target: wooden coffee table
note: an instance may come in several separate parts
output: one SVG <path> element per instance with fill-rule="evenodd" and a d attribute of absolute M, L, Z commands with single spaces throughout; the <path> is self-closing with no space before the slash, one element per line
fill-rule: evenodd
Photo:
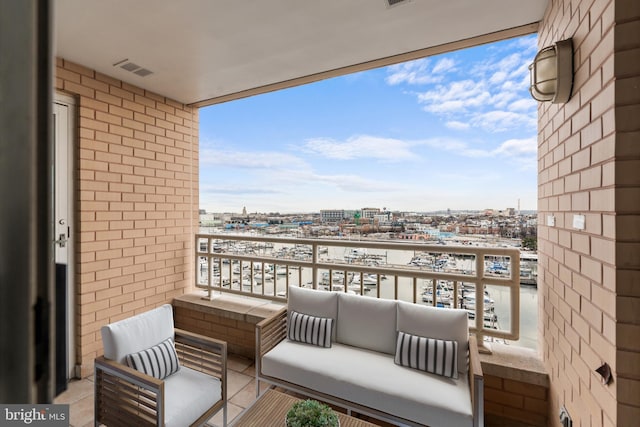
<path fill-rule="evenodd" d="M 265 392 L 262 396 L 235 421 L 232 424 L 233 427 L 283 427 L 285 424 L 285 417 L 287 412 L 294 403 L 301 400 L 293 396 L 271 389 Z M 340 422 L 340 427 L 379 427 L 374 424 L 337 412 Z"/>

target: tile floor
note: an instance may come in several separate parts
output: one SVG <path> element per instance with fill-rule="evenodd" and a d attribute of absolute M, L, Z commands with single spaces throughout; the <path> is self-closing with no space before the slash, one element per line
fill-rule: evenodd
<path fill-rule="evenodd" d="M 228 358 L 228 418 L 229 424 L 245 409 L 251 405 L 255 399 L 255 373 L 253 360 L 230 354 Z M 88 377 L 83 379 L 70 382 L 67 390 L 56 398 L 54 404 L 70 404 L 70 427 L 88 427 L 94 425 L 94 384 L 93 377 Z M 516 423 L 512 420 L 505 420 L 494 416 L 485 418 L 485 425 L 489 427 L 530 427 L 525 423 Z M 210 427 L 220 427 L 222 423 L 222 413 L 220 412 L 210 419 L 206 425 Z M 386 423 L 369 419 L 370 422 L 384 426 L 391 426 Z"/>

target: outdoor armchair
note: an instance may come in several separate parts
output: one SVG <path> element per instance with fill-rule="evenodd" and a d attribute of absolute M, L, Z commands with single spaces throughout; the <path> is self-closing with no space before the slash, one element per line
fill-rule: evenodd
<path fill-rule="evenodd" d="M 218 411 L 223 409 L 223 426 L 227 424 L 227 389 L 226 370 L 227 346 L 224 342 L 174 328 L 172 306 L 167 304 L 150 311 L 104 326 L 101 331 L 105 355 L 95 359 L 95 425 L 120 426 L 167 426 L 178 427 L 202 425 Z"/>

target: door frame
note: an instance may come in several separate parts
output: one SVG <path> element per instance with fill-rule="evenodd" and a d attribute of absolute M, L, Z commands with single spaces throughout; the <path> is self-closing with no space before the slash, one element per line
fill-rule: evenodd
<path fill-rule="evenodd" d="M 76 168 L 75 159 L 77 135 L 77 103 L 75 97 L 59 92 L 54 92 L 54 104 L 67 108 L 67 118 L 66 123 L 60 123 L 61 127 L 56 123 L 54 128 L 55 136 L 55 141 L 57 145 L 61 135 L 66 135 L 66 158 L 67 220 L 69 231 L 65 247 L 67 251 L 67 282 L 66 287 L 67 298 L 66 302 L 68 309 L 66 314 L 67 368 L 67 379 L 79 377 L 80 371 L 77 362 L 76 339 L 77 333 L 76 308 L 75 246 L 77 230 L 77 225 L 75 221 L 76 197 L 75 186 Z M 57 188 L 57 174 L 54 174 L 54 188 Z M 56 105 L 53 105 L 54 113 L 56 113 Z M 57 147 L 54 147 L 54 153 L 57 153 Z M 54 222 L 58 221 L 54 213 Z M 58 239 L 57 231 L 54 238 Z M 54 159 L 56 166 L 58 161 Z"/>

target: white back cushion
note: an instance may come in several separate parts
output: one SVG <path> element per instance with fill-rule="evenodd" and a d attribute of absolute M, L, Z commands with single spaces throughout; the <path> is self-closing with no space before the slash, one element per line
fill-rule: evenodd
<path fill-rule="evenodd" d="M 166 304 L 155 309 L 140 314 L 102 327 L 101 332 L 103 342 L 105 358 L 116 361 L 120 363 L 125 363 L 125 357 L 127 354 L 134 353 L 147 349 L 160 343 L 168 338 L 173 338 L 174 334 L 174 327 L 172 305 Z"/>
<path fill-rule="evenodd" d="M 290 316 L 292 311 L 317 317 L 328 318 L 334 319 L 334 326 L 338 315 L 338 297 L 337 293 L 303 288 L 296 286 L 289 286 L 288 293 L 288 316 Z M 335 325 L 331 335 L 334 341 L 336 337 Z"/>
<path fill-rule="evenodd" d="M 396 301 L 349 294 L 339 293 L 338 303 L 337 342 L 344 344 L 389 354 L 394 354 L 396 341 L 396 322 L 397 316 Z"/>
<path fill-rule="evenodd" d="M 444 340 L 454 340 L 458 342 L 458 355 L 457 359 L 459 372 L 463 373 L 467 372 L 467 356 L 469 335 L 468 332 L 468 316 L 466 310 L 438 308 L 398 301 L 398 313 L 397 330 L 403 332 L 428 338 L 434 338 Z"/>

